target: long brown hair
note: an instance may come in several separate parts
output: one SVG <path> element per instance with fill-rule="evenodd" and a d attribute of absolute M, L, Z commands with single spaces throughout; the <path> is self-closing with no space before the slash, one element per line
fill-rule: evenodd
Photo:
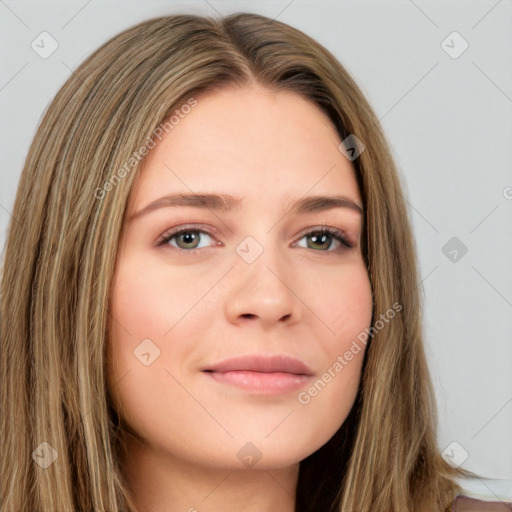
<path fill-rule="evenodd" d="M 393 159 L 377 118 L 353 79 L 331 53 L 301 32 L 285 24 L 254 14 L 242 13 L 219 19 L 189 15 L 168 16 L 146 21 L 114 37 L 94 53 L 72 75 L 54 98 L 36 133 L 23 170 L 9 228 L 1 287 L 1 364 L 2 502 L 4 512 L 136 511 L 121 471 L 118 423 L 107 387 L 105 349 L 109 334 L 109 296 L 118 243 L 130 189 L 140 163 L 139 150 L 153 140 L 156 131 L 179 106 L 204 92 L 255 81 L 268 88 L 294 91 L 312 100 L 331 119 L 342 141 L 351 134 L 364 143 L 366 149 L 353 162 L 364 205 L 363 253 L 368 267 L 373 296 L 373 323 L 395 303 L 402 305 L 401 313 L 377 330 L 367 345 L 359 394 L 349 416 L 332 440 L 301 463 L 295 510 L 322 512 L 442 512 L 460 490 L 454 479 L 467 473 L 451 468 L 440 455 L 436 439 L 436 409 L 422 341 L 421 302 L 414 244 L 407 210 Z M 36 464 L 38 456 L 52 464 Z"/>

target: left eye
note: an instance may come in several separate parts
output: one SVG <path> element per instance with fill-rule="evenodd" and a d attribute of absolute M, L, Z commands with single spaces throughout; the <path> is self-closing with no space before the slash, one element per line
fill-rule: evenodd
<path fill-rule="evenodd" d="M 317 250 L 323 252 L 333 252 L 345 248 L 352 248 L 353 246 L 346 238 L 343 232 L 335 228 L 323 227 L 308 232 L 301 237 L 298 242 L 292 245 Z M 191 252 L 197 249 L 205 248 L 200 246 L 200 242 L 203 235 L 213 239 L 213 235 L 201 229 L 181 228 L 179 230 L 166 234 L 158 241 L 157 245 L 164 245 L 168 244 L 180 250 Z M 305 246 L 299 244 L 302 239 L 310 239 L 312 242 L 306 242 Z M 333 243 L 333 239 L 335 247 L 332 249 Z"/>
<path fill-rule="evenodd" d="M 318 245 L 325 249 L 330 249 L 333 244 L 333 239 L 337 240 L 335 244 L 338 246 L 331 250 L 333 251 L 326 250 L 321 252 L 333 252 L 345 248 L 353 248 L 352 244 L 347 240 L 343 232 L 335 228 L 323 227 L 306 233 L 300 240 L 304 238 L 309 238 L 312 243 L 310 244 L 306 242 L 306 248 L 312 248 L 318 250 L 318 247 L 311 247 L 311 245 Z"/>

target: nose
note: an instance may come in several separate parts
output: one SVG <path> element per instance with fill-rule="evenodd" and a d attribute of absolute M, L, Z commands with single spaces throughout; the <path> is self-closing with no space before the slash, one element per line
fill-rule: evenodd
<path fill-rule="evenodd" d="M 241 324 L 249 322 L 259 322 L 263 328 L 269 328 L 278 324 L 293 324 L 301 320 L 303 312 L 303 305 L 299 297 L 301 291 L 293 289 L 297 287 L 297 280 L 292 279 L 290 268 L 286 269 L 286 265 L 283 255 L 279 255 L 279 251 L 265 247 L 262 254 L 255 261 L 248 263 L 241 258 L 237 259 L 234 270 L 229 273 L 229 282 L 225 300 L 225 315 L 232 324 Z"/>

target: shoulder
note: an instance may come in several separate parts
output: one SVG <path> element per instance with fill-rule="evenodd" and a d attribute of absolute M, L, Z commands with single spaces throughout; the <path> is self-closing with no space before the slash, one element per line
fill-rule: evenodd
<path fill-rule="evenodd" d="M 458 495 L 455 499 L 449 512 L 512 512 L 512 502 L 490 501 L 485 501 L 463 495 Z"/>

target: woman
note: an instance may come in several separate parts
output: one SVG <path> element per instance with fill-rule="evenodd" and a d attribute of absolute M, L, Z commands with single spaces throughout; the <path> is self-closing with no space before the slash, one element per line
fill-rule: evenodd
<path fill-rule="evenodd" d="M 29 153 L 19 187 L 5 253 L 1 306 L 3 438 L 2 501 L 4 511 L 172 511 L 176 510 L 423 511 L 461 510 L 465 502 L 455 478 L 470 474 L 450 466 L 438 453 L 434 399 L 422 343 L 418 281 L 412 234 L 396 170 L 379 123 L 354 81 L 330 53 L 304 34 L 284 24 L 256 15 L 239 13 L 219 20 L 183 15 L 149 20 L 111 39 L 83 63 L 61 89 L 42 120 Z M 484 504 L 502 511 L 503 504 Z"/>

